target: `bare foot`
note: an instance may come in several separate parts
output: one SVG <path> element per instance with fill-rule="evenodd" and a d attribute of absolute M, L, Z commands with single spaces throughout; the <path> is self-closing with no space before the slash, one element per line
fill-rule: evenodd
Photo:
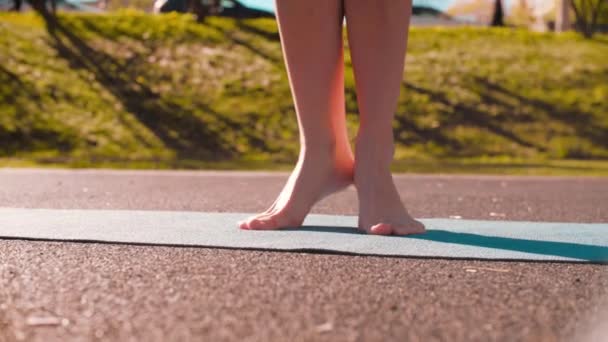
<path fill-rule="evenodd" d="M 347 152 L 335 153 L 305 153 L 300 157 L 296 166 L 283 189 L 273 204 L 264 212 L 239 222 L 240 229 L 267 230 L 301 226 L 306 216 L 316 202 L 331 194 L 342 190 L 353 183 L 353 161 L 352 154 L 349 148 Z"/>
<path fill-rule="evenodd" d="M 379 154 L 357 151 L 356 162 L 354 173 L 354 183 L 357 189 L 359 201 L 359 220 L 358 225 L 360 229 L 370 234 L 387 235 L 406 235 L 424 233 L 426 227 L 420 222 L 415 220 L 408 212 L 402 203 L 391 174 L 389 165 L 378 160 Z"/>

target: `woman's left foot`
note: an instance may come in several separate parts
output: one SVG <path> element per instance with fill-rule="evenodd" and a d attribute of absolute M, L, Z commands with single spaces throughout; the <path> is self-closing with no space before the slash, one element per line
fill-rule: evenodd
<path fill-rule="evenodd" d="M 424 233 L 426 228 L 422 223 L 414 219 L 408 212 L 402 203 L 397 190 L 394 184 L 390 173 L 382 175 L 378 174 L 366 176 L 358 175 L 355 170 L 355 185 L 357 189 L 359 200 L 359 219 L 358 223 L 359 229 L 371 234 L 384 235 L 406 235 Z"/>
<path fill-rule="evenodd" d="M 356 161 L 354 175 L 354 183 L 357 190 L 359 201 L 359 218 L 358 225 L 360 229 L 370 234 L 383 235 L 405 235 L 425 233 L 425 226 L 410 215 L 402 203 L 397 189 L 395 185 L 389 168 L 380 166 L 384 163 L 379 163 L 374 154 L 358 153 Z"/>

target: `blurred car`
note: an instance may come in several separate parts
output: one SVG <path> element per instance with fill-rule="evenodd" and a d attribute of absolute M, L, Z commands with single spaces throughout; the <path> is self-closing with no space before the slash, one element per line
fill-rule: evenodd
<path fill-rule="evenodd" d="M 241 2 L 236 0 L 221 0 L 217 1 L 203 0 L 155 0 L 153 7 L 153 13 L 178 12 L 189 12 L 191 8 L 195 7 L 192 1 L 198 1 L 197 5 L 208 8 L 210 13 L 215 15 L 242 18 L 274 17 L 274 13 L 271 11 L 249 7 L 245 5 Z"/>

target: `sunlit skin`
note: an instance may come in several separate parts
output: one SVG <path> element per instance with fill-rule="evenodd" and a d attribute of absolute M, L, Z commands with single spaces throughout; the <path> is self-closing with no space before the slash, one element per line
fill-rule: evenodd
<path fill-rule="evenodd" d="M 241 229 L 266 230 L 300 226 L 315 203 L 326 196 L 344 189 L 352 184 L 356 187 L 359 199 L 359 229 L 371 234 L 390 235 L 405 235 L 425 232 L 424 225 L 411 217 L 402 203 L 390 171 L 394 150 L 392 123 L 398 100 L 403 73 L 412 0 L 276 0 L 276 9 L 282 46 L 297 116 L 300 134 L 300 153 L 298 161 L 285 186 L 273 204 L 265 211 L 238 223 Z M 360 127 L 355 140 L 355 154 L 351 149 L 346 128 L 345 113 L 342 26 L 344 17 L 346 17 L 348 38 L 353 65 L 360 116 Z"/>

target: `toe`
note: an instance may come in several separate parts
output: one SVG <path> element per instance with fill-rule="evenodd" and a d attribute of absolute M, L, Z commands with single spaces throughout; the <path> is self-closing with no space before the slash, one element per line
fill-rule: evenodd
<path fill-rule="evenodd" d="M 248 230 L 249 229 L 248 222 L 245 220 L 241 221 L 240 220 L 237 224 L 240 229 Z"/>
<path fill-rule="evenodd" d="M 418 221 L 414 220 L 410 223 L 399 227 L 396 227 L 394 233 L 397 235 L 405 235 L 420 234 L 426 232 L 426 230 L 424 224 Z"/>
<path fill-rule="evenodd" d="M 380 223 L 375 225 L 374 225 L 369 229 L 369 233 L 376 235 L 388 235 L 392 234 L 393 230 L 392 226 L 389 224 L 384 223 Z"/>
<path fill-rule="evenodd" d="M 250 220 L 248 224 L 249 229 L 256 230 L 267 230 L 276 229 L 277 227 L 276 220 L 272 217 L 265 217 L 263 218 L 258 218 Z"/>

